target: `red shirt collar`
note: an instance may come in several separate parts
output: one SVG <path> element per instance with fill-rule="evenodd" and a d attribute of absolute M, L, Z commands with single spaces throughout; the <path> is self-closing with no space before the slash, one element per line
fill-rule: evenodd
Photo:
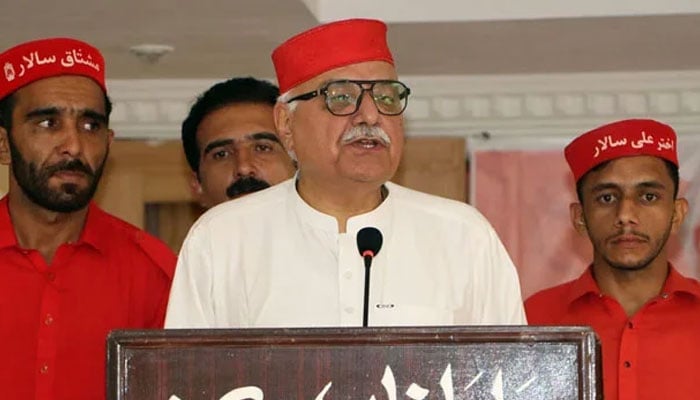
<path fill-rule="evenodd" d="M 8 195 L 5 195 L 0 201 L 0 248 L 3 248 L 17 245 L 17 242 L 12 223 L 10 218 L 8 206 Z"/>
<path fill-rule="evenodd" d="M 598 286 L 593 277 L 592 270 L 592 266 L 591 264 L 579 278 L 571 282 L 570 290 L 568 292 L 568 296 L 566 299 L 566 304 L 570 304 L 588 294 L 599 295 L 600 293 Z"/>
<path fill-rule="evenodd" d="M 696 297 L 700 298 L 700 285 L 696 280 L 685 277 L 676 270 L 670 262 L 669 265 L 669 273 L 662 289 L 662 293 L 674 293 L 683 292 L 688 293 Z M 570 304 L 582 297 L 589 294 L 600 295 L 600 290 L 592 274 L 592 264 L 586 270 L 578 279 L 574 280 L 571 284 L 566 303 Z"/>
<path fill-rule="evenodd" d="M 700 283 L 694 279 L 688 278 L 679 273 L 673 266 L 673 265 L 669 263 L 669 274 L 662 290 L 662 293 L 673 293 L 684 292 L 694 296 L 700 298 Z"/>
<path fill-rule="evenodd" d="M 104 234 L 105 220 L 106 213 L 99 208 L 95 203 L 91 201 L 88 206 L 88 210 L 85 224 L 81 233 L 78 243 L 84 243 L 102 252 L 107 248 L 109 240 L 108 235 Z M 13 225 L 9 214 L 8 195 L 5 195 L 0 201 L 0 248 L 3 248 L 18 245 Z"/>
<path fill-rule="evenodd" d="M 88 211 L 85 224 L 78 243 L 85 243 L 93 247 L 100 252 L 104 252 L 108 248 L 110 239 L 105 231 L 107 214 L 102 210 L 92 201 L 88 204 Z"/>

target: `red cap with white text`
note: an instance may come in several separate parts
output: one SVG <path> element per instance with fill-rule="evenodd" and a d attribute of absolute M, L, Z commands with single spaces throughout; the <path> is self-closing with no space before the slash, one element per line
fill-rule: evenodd
<path fill-rule="evenodd" d="M 670 126 L 651 119 L 630 119 L 615 122 L 596 128 L 583 134 L 572 141 L 565 149 L 565 156 L 576 181 L 597 165 L 607 161 L 622 157 L 647 155 L 661 158 L 669 161 L 678 166 L 677 147 L 677 140 L 675 132 Z"/>
<path fill-rule="evenodd" d="M 64 75 L 73 75 L 84 76 L 92 79 L 106 92 L 104 58 L 96 48 L 84 42 L 69 38 L 51 38 L 27 42 L 11 48 L 0 54 L 0 66 L 3 72 L 0 78 L 0 99 L 35 81 L 46 78 Z"/>

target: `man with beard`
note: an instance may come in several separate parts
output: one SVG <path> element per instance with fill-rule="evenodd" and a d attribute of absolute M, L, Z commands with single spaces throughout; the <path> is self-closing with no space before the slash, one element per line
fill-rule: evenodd
<path fill-rule="evenodd" d="M 413 191 L 389 182 L 398 167 L 404 143 L 403 116 L 411 90 L 399 80 L 386 41 L 386 25 L 378 20 L 354 19 L 322 25 L 289 39 L 275 50 L 272 56 L 282 94 L 275 108 L 275 123 L 281 139 L 298 160 L 298 178 L 212 209 L 193 225 L 182 248 L 166 319 L 166 327 L 280 327 L 491 324 L 524 324 L 525 319 L 516 270 L 493 229 L 477 211 L 466 204 Z M 359 230 L 371 226 L 383 233 L 383 246 L 375 254 L 368 276 L 357 246 Z"/>
<path fill-rule="evenodd" d="M 192 171 L 190 184 L 193 195 L 205 209 L 228 200 L 267 188 L 291 177 L 295 170 L 293 162 L 283 147 L 275 131 L 273 109 L 279 94 L 278 88 L 268 82 L 248 77 L 232 79 L 218 83 L 199 96 L 182 125 L 182 141 L 186 157 Z"/>
<path fill-rule="evenodd" d="M 565 148 L 565 155 L 576 181 L 578 202 L 570 205 L 571 222 L 578 232 L 589 237 L 593 245 L 593 263 L 578 279 L 537 293 L 526 301 L 527 316 L 531 324 L 562 325 L 591 325 L 601 339 L 603 355 L 604 391 L 606 399 L 634 400 L 651 399 L 696 399 L 697 361 L 700 357 L 700 286 L 698 282 L 681 276 L 668 261 L 667 244 L 669 236 L 678 231 L 688 209 L 687 200 L 677 197 L 679 180 L 676 135 L 671 127 L 653 120 L 639 119 L 619 121 L 597 128 L 578 137 Z"/>
<path fill-rule="evenodd" d="M 105 397 L 105 340 L 109 331 L 116 328 L 158 328 L 162 326 L 175 257 L 165 245 L 142 231 L 104 212 L 91 202 L 103 170 L 113 136 L 108 124 L 111 105 L 106 93 L 103 58 L 97 49 L 81 41 L 65 38 L 30 41 L 0 54 L 4 74 L 0 78 L 0 162 L 10 167 L 9 192 L 0 202 L 0 355 L 4 361 L 0 367 L 0 384 L 3 399 L 99 399 Z"/>

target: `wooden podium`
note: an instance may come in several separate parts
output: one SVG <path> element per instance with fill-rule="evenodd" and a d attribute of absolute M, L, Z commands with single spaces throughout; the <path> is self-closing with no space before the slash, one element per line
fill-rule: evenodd
<path fill-rule="evenodd" d="M 458 399 L 493 400 L 602 399 L 600 349 L 593 330 L 581 327 L 499 327 L 380 328 L 207 330 L 114 331 L 108 337 L 108 399 L 113 400 L 264 400 L 337 400 Z"/>

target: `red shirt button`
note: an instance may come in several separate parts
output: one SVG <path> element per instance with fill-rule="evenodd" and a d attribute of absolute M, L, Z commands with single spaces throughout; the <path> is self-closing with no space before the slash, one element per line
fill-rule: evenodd
<path fill-rule="evenodd" d="M 48 272 L 46 275 L 46 279 L 51 282 L 53 282 L 54 281 L 56 277 L 54 272 Z"/>

